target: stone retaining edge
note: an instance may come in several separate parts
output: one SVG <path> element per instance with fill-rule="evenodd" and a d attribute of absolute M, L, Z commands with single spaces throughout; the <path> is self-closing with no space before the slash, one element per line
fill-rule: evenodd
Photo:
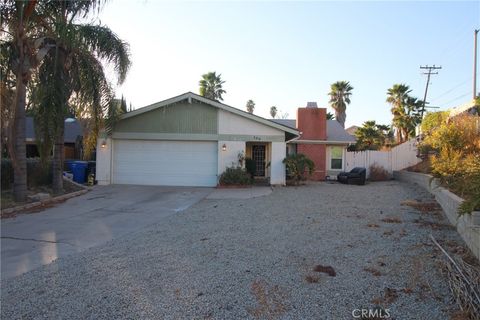
<path fill-rule="evenodd" d="M 430 192 L 442 208 L 450 223 L 455 226 L 457 231 L 475 256 L 480 260 L 480 211 L 475 211 L 470 214 L 458 215 L 458 208 L 464 200 L 443 187 L 441 187 L 437 179 L 430 175 L 419 173 L 404 171 L 394 171 L 393 175 L 395 180 L 416 184 Z"/>

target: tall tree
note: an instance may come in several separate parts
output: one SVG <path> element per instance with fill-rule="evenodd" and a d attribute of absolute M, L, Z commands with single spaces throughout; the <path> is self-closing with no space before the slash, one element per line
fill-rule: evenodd
<path fill-rule="evenodd" d="M 90 136 L 95 142 L 102 125 L 103 120 L 106 116 L 113 96 L 111 86 L 105 74 L 103 63 L 112 65 L 119 84 L 124 81 L 130 65 L 128 45 L 120 39 L 108 27 L 87 22 L 83 18 L 95 11 L 104 1 L 88 0 L 84 1 L 52 0 L 45 3 L 49 10 L 47 35 L 55 47 L 49 52 L 41 71 L 40 77 L 45 77 L 40 83 L 38 99 L 39 107 L 47 101 L 51 102 L 43 108 L 43 113 L 50 115 L 53 120 L 46 124 L 44 122 L 44 128 L 53 133 L 50 137 L 53 141 L 54 148 L 53 169 L 53 189 L 55 193 L 60 193 L 63 189 L 64 119 L 69 110 L 73 110 L 77 116 L 81 112 L 93 122 Z"/>
<path fill-rule="evenodd" d="M 26 200 L 27 188 L 26 148 L 25 135 L 25 127 L 27 87 L 33 72 L 49 49 L 40 33 L 36 33 L 36 26 L 42 23 L 42 17 L 37 14 L 37 0 L 5 0 L 0 3 L 0 23 L 2 31 L 1 43 L 2 49 L 1 64 L 10 70 L 15 80 L 13 105 L 2 105 L 2 114 L 6 113 L 11 116 L 11 122 L 9 127 L 7 146 L 14 170 L 14 176 L 13 193 L 15 201 L 22 202 Z M 5 112 L 8 107 L 11 112 Z M 8 52 L 8 56 L 3 55 Z"/>
<path fill-rule="evenodd" d="M 246 109 L 248 113 L 253 114 L 255 108 L 255 104 L 253 100 L 252 101 L 251 99 L 247 101 L 246 105 Z"/>
<path fill-rule="evenodd" d="M 216 72 L 209 72 L 202 75 L 202 78 L 199 83 L 200 89 L 199 88 L 200 95 L 213 100 L 219 101 L 223 101 L 222 95 L 226 93 L 226 92 L 223 88 L 224 81 L 221 80 L 221 74 L 217 75 Z"/>
<path fill-rule="evenodd" d="M 410 96 L 411 90 L 406 84 L 396 84 L 387 90 L 387 97 L 386 101 L 392 105 L 391 110 L 393 117 L 392 123 L 395 129 L 396 139 L 399 144 L 407 140 L 415 134 L 415 126 L 421 122 L 420 111 L 422 107 L 422 101 Z"/>
<path fill-rule="evenodd" d="M 331 84 L 331 90 L 329 94 L 330 98 L 329 102 L 331 106 L 335 111 L 335 116 L 337 121 L 345 128 L 346 112 L 347 105 L 351 103 L 350 97 L 352 93 L 353 88 L 348 81 L 339 81 Z"/>
<path fill-rule="evenodd" d="M 270 109 L 270 114 L 273 120 L 274 118 L 275 120 L 275 118 L 277 115 L 278 111 L 276 106 L 272 106 Z"/>

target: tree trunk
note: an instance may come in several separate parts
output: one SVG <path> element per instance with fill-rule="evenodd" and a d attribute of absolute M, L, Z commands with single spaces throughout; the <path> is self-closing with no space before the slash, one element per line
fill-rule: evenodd
<path fill-rule="evenodd" d="M 64 139 L 65 117 L 69 95 L 65 87 L 66 81 L 65 67 L 66 55 L 63 49 L 57 49 L 55 63 L 54 67 L 55 69 L 53 82 L 55 83 L 56 90 L 61 93 L 59 101 L 57 99 L 58 105 L 52 106 L 57 109 L 55 113 L 56 117 L 55 122 L 56 123 L 55 138 L 53 154 L 53 192 L 56 194 L 60 194 L 64 192 L 63 187 L 63 177 L 64 155 Z"/>
<path fill-rule="evenodd" d="M 53 168 L 53 190 L 54 194 L 59 194 L 63 193 L 63 176 L 64 154 L 64 121 L 62 115 L 57 121 L 57 134 L 55 138 L 53 153 L 53 160 L 52 164 Z"/>
<path fill-rule="evenodd" d="M 27 175 L 26 152 L 26 143 L 25 120 L 26 112 L 25 114 L 26 96 L 26 85 L 24 82 L 23 67 L 23 59 L 20 59 L 20 61 L 17 73 L 15 109 L 14 121 L 13 125 L 14 127 L 14 158 L 12 160 L 14 171 L 14 179 L 13 190 L 14 200 L 17 202 L 25 202 L 27 195 Z"/>

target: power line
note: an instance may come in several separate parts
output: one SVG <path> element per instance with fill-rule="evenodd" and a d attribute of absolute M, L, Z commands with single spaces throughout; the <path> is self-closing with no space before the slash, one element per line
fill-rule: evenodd
<path fill-rule="evenodd" d="M 455 98 L 445 103 L 442 103 L 443 105 L 447 105 L 462 98 L 471 94 L 471 92 L 466 92 L 468 93 L 462 94 L 462 95 Z"/>
<path fill-rule="evenodd" d="M 473 77 L 469 77 L 461 83 L 453 87 L 448 90 L 437 96 L 433 99 L 430 100 L 431 102 L 436 101 L 452 92 L 453 91 L 464 85 L 469 82 L 472 78 Z"/>

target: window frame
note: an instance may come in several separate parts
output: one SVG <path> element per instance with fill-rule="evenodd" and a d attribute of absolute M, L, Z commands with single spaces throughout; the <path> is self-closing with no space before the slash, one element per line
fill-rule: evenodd
<path fill-rule="evenodd" d="M 344 156 L 345 148 L 341 146 L 330 146 L 329 151 L 329 162 L 328 167 L 329 165 L 329 170 L 333 170 L 342 171 L 344 168 L 344 163 L 345 161 Z M 333 150 L 337 148 L 341 150 L 341 157 L 339 158 L 334 158 L 333 155 Z M 341 167 L 339 168 L 333 168 L 332 165 L 332 160 L 341 160 Z"/>

